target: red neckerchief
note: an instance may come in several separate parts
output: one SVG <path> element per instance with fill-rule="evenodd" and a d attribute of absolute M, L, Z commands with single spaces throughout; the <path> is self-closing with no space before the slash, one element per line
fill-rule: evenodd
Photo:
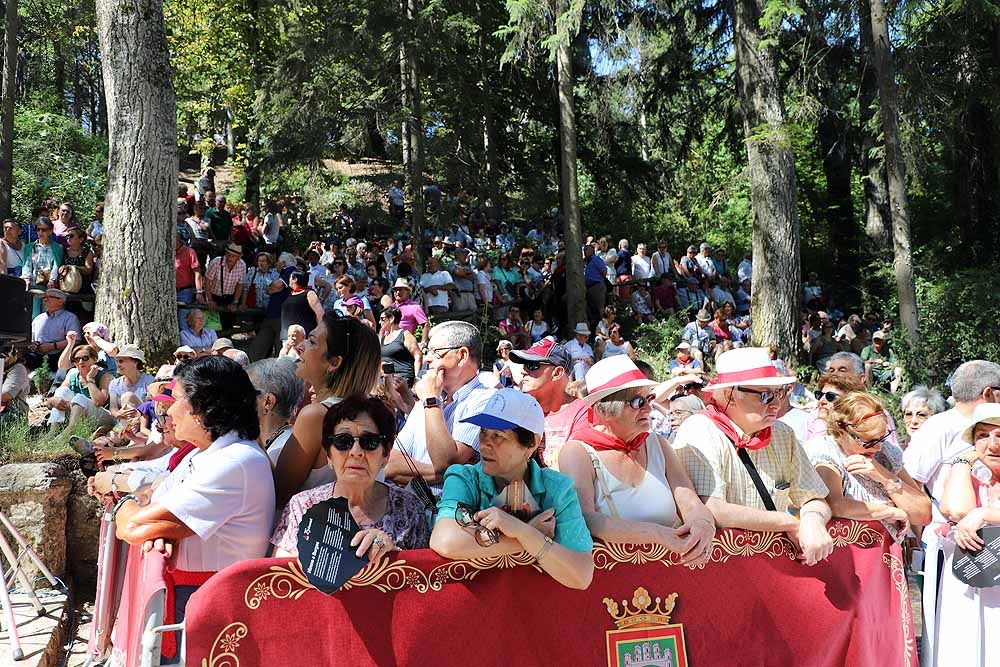
<path fill-rule="evenodd" d="M 195 449 L 195 444 L 185 443 L 173 453 L 168 462 L 168 471 L 173 471 L 181 462 L 186 455 Z"/>
<path fill-rule="evenodd" d="M 572 439 L 582 441 L 598 451 L 620 451 L 626 454 L 630 454 L 639 449 L 646 440 L 649 434 L 648 432 L 641 433 L 631 440 L 627 442 L 611 434 L 588 427 L 573 433 Z"/>
<path fill-rule="evenodd" d="M 303 287 L 297 286 L 292 289 L 292 294 L 297 294 L 306 291 L 308 291 L 309 287 Z"/>
<path fill-rule="evenodd" d="M 711 401 L 700 413 L 711 420 L 737 448 L 744 448 L 750 450 L 762 449 L 770 444 L 771 436 L 771 427 L 766 428 L 754 435 L 740 437 L 733 422 L 721 411 L 715 403 Z"/>

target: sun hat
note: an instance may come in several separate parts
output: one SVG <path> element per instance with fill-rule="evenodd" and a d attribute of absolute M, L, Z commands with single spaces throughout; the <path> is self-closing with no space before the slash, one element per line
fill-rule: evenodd
<path fill-rule="evenodd" d="M 968 428 L 962 434 L 962 439 L 967 443 L 974 446 L 974 433 L 977 425 L 981 424 L 988 424 L 1000 426 L 1000 404 L 996 403 L 982 403 L 975 407 L 972 417 L 972 421 Z"/>
<path fill-rule="evenodd" d="M 564 347 L 553 336 L 546 336 L 527 349 L 513 351 L 510 355 L 511 360 L 520 364 L 533 361 L 550 363 L 555 366 L 561 366 L 568 371 L 572 366 L 571 357 Z"/>
<path fill-rule="evenodd" d="M 709 312 L 706 309 L 702 309 L 697 312 L 696 319 L 701 322 L 706 322 L 711 321 L 712 318 Z"/>
<path fill-rule="evenodd" d="M 355 306 L 364 308 L 364 302 L 359 296 L 353 296 L 343 301 L 342 304 L 345 307 Z"/>
<path fill-rule="evenodd" d="M 497 351 L 498 351 L 504 348 L 513 348 L 512 342 L 508 340 L 500 340 L 497 345 Z"/>
<path fill-rule="evenodd" d="M 884 340 L 888 337 L 887 336 L 882 330 L 878 330 L 873 333 L 872 338 L 873 341 L 879 339 Z"/>
<path fill-rule="evenodd" d="M 50 296 L 65 300 L 67 299 L 68 295 L 67 293 L 61 290 L 53 288 L 50 288 L 45 291 L 45 296 Z"/>
<path fill-rule="evenodd" d="M 145 357 L 143 352 L 137 345 L 129 343 L 121 346 L 115 356 L 116 358 L 129 358 L 134 359 L 141 363 L 145 363 Z"/>
<path fill-rule="evenodd" d="M 591 405 L 608 396 L 621 390 L 640 387 L 655 387 L 660 383 L 648 379 L 643 373 L 627 355 L 616 355 L 597 362 L 587 371 L 585 378 L 588 394 L 583 400 L 586 404 Z"/>
<path fill-rule="evenodd" d="M 754 347 L 743 347 L 727 351 L 719 355 L 716 362 L 717 375 L 715 380 L 705 388 L 707 392 L 728 387 L 743 386 L 782 386 L 794 384 L 797 378 L 780 375 L 779 370 L 773 365 L 768 348 Z"/>
<path fill-rule="evenodd" d="M 234 347 L 232 340 L 228 338 L 218 338 L 213 344 L 211 348 L 212 352 L 217 352 Z"/>
<path fill-rule="evenodd" d="M 408 282 L 405 278 L 397 278 L 395 282 L 392 287 L 392 291 L 399 289 L 405 289 L 412 292 L 412 288 Z"/>
<path fill-rule="evenodd" d="M 234 243 L 229 243 L 226 248 L 226 253 L 232 253 L 238 255 L 242 255 L 243 251 L 242 247 L 238 244 Z"/>
<path fill-rule="evenodd" d="M 107 326 L 99 322 L 91 322 L 83 326 L 83 333 L 98 337 L 107 340 L 111 337 Z"/>
<path fill-rule="evenodd" d="M 196 352 L 193 348 L 187 345 L 181 345 L 174 351 L 174 355 L 181 354 L 181 353 L 194 355 Z"/>
<path fill-rule="evenodd" d="M 675 348 L 675 350 L 690 350 L 692 346 L 691 346 L 689 342 L 685 341 L 681 341 Z"/>
<path fill-rule="evenodd" d="M 169 382 L 164 384 L 156 395 L 152 396 L 150 400 L 162 403 L 173 403 L 176 399 L 173 397 L 172 392 L 176 384 L 176 380 L 172 380 Z"/>
<path fill-rule="evenodd" d="M 462 419 L 461 423 L 470 423 L 479 427 L 497 430 L 509 430 L 520 427 L 538 435 L 544 434 L 545 417 L 539 402 L 530 395 L 511 388 L 504 388 L 493 394 L 480 413 Z"/>
<path fill-rule="evenodd" d="M 578 323 L 574 330 L 574 335 L 591 335 L 591 331 L 587 323 Z"/>

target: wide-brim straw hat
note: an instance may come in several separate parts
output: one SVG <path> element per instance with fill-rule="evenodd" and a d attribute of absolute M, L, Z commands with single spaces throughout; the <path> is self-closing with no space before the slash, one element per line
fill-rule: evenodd
<path fill-rule="evenodd" d="M 706 391 L 738 386 L 782 386 L 794 384 L 797 380 L 793 377 L 781 375 L 772 362 L 768 348 L 743 347 L 730 350 L 719 355 L 716 364 L 717 375 L 714 381 L 705 388 Z"/>
<path fill-rule="evenodd" d="M 583 400 L 586 404 L 591 405 L 612 394 L 621 390 L 639 387 L 654 387 L 659 383 L 648 379 L 629 357 L 625 355 L 618 355 L 601 360 L 594 364 L 587 372 L 585 378 L 588 394 Z"/>
<path fill-rule="evenodd" d="M 405 289 L 412 293 L 412 288 L 408 282 L 405 278 L 398 278 L 393 285 L 391 291 L 394 291 L 398 289 Z"/>
<path fill-rule="evenodd" d="M 971 445 L 975 445 L 974 435 L 977 425 L 982 424 L 988 424 L 1000 426 L 1000 404 L 996 403 L 983 403 L 976 406 L 972 417 L 972 421 L 970 425 L 962 434 L 962 439 Z"/>

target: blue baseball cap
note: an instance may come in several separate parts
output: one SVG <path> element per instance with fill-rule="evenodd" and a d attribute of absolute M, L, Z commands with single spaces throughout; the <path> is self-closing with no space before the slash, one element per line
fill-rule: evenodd
<path fill-rule="evenodd" d="M 505 388 L 494 393 L 480 413 L 464 418 L 460 422 L 473 424 L 482 428 L 487 428 L 497 430 L 511 430 L 517 427 L 521 427 L 538 435 L 544 435 L 544 414 L 540 405 L 532 396 L 511 388 Z"/>

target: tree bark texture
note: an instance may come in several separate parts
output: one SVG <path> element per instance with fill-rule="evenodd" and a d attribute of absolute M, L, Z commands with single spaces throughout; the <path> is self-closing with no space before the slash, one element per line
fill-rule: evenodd
<path fill-rule="evenodd" d="M 97 295 L 96 318 L 107 325 L 116 343 L 135 342 L 146 352 L 147 360 L 167 358 L 177 345 L 178 333 L 173 258 L 175 203 L 178 164 L 175 98 L 165 32 L 162 0 L 97 0 L 96 9 L 109 123 L 109 159 L 103 260 Z"/>
<path fill-rule="evenodd" d="M 572 56 L 572 42 L 567 34 L 560 42 L 557 52 L 557 68 L 559 111 L 560 157 L 560 178 L 563 216 L 565 225 L 564 234 L 566 244 L 567 328 L 587 320 L 583 259 L 581 250 L 583 245 L 578 184 L 576 129 L 574 102 L 574 78 Z M 558 10 L 556 16 L 561 15 L 566 9 L 566 0 L 559 0 L 556 4 Z"/>
<path fill-rule="evenodd" d="M 873 59 L 878 83 L 885 149 L 885 161 L 892 214 L 894 265 L 899 307 L 900 320 L 912 351 L 919 345 L 918 319 L 911 246 L 907 196 L 904 181 L 902 148 L 899 133 L 895 75 L 888 29 L 887 12 L 884 0 L 870 0 L 873 41 Z"/>
<path fill-rule="evenodd" d="M 402 105 L 404 114 L 403 131 L 403 155 L 408 197 L 411 207 L 411 234 L 416 241 L 413 248 L 418 269 L 422 270 L 424 265 L 423 248 L 424 211 L 423 188 L 423 129 L 416 39 L 419 16 L 418 0 L 401 0 L 402 32 L 400 43 L 400 65 Z"/>
<path fill-rule="evenodd" d="M 878 91 L 878 85 L 872 60 L 873 46 L 870 0 L 860 0 L 859 7 L 861 46 L 861 68 L 859 94 L 860 116 L 860 166 L 863 182 L 865 209 L 865 233 L 876 250 L 886 249 L 890 246 L 892 231 L 891 210 L 889 200 L 887 178 L 883 159 L 873 154 L 879 147 L 878 139 L 871 126 L 876 113 L 875 105 Z"/>
<path fill-rule="evenodd" d="M 260 213 L 260 186 L 261 178 L 260 149 L 260 123 L 257 117 L 257 109 L 267 102 L 258 99 L 262 86 L 263 73 L 261 60 L 262 56 L 258 26 L 260 5 L 259 0 L 247 0 L 247 18 L 246 49 L 249 62 L 253 89 L 250 94 L 252 102 L 245 157 L 245 193 L 246 203 L 252 205 L 256 211 Z"/>
<path fill-rule="evenodd" d="M 12 209 L 14 119 L 18 55 L 18 37 L 19 25 L 17 0 L 5 0 L 5 11 L 4 67 L 2 78 L 2 92 L 0 92 L 0 220 L 10 218 Z"/>
<path fill-rule="evenodd" d="M 800 251 L 800 228 L 796 210 L 796 178 L 790 137 L 787 130 L 780 82 L 773 48 L 761 46 L 762 35 L 760 24 L 763 0 L 736 0 L 733 4 L 736 47 L 736 70 L 746 141 L 753 213 L 753 302 L 752 306 L 753 344 L 760 346 L 775 345 L 783 357 L 796 355 L 800 347 L 798 331 L 801 296 Z"/>

